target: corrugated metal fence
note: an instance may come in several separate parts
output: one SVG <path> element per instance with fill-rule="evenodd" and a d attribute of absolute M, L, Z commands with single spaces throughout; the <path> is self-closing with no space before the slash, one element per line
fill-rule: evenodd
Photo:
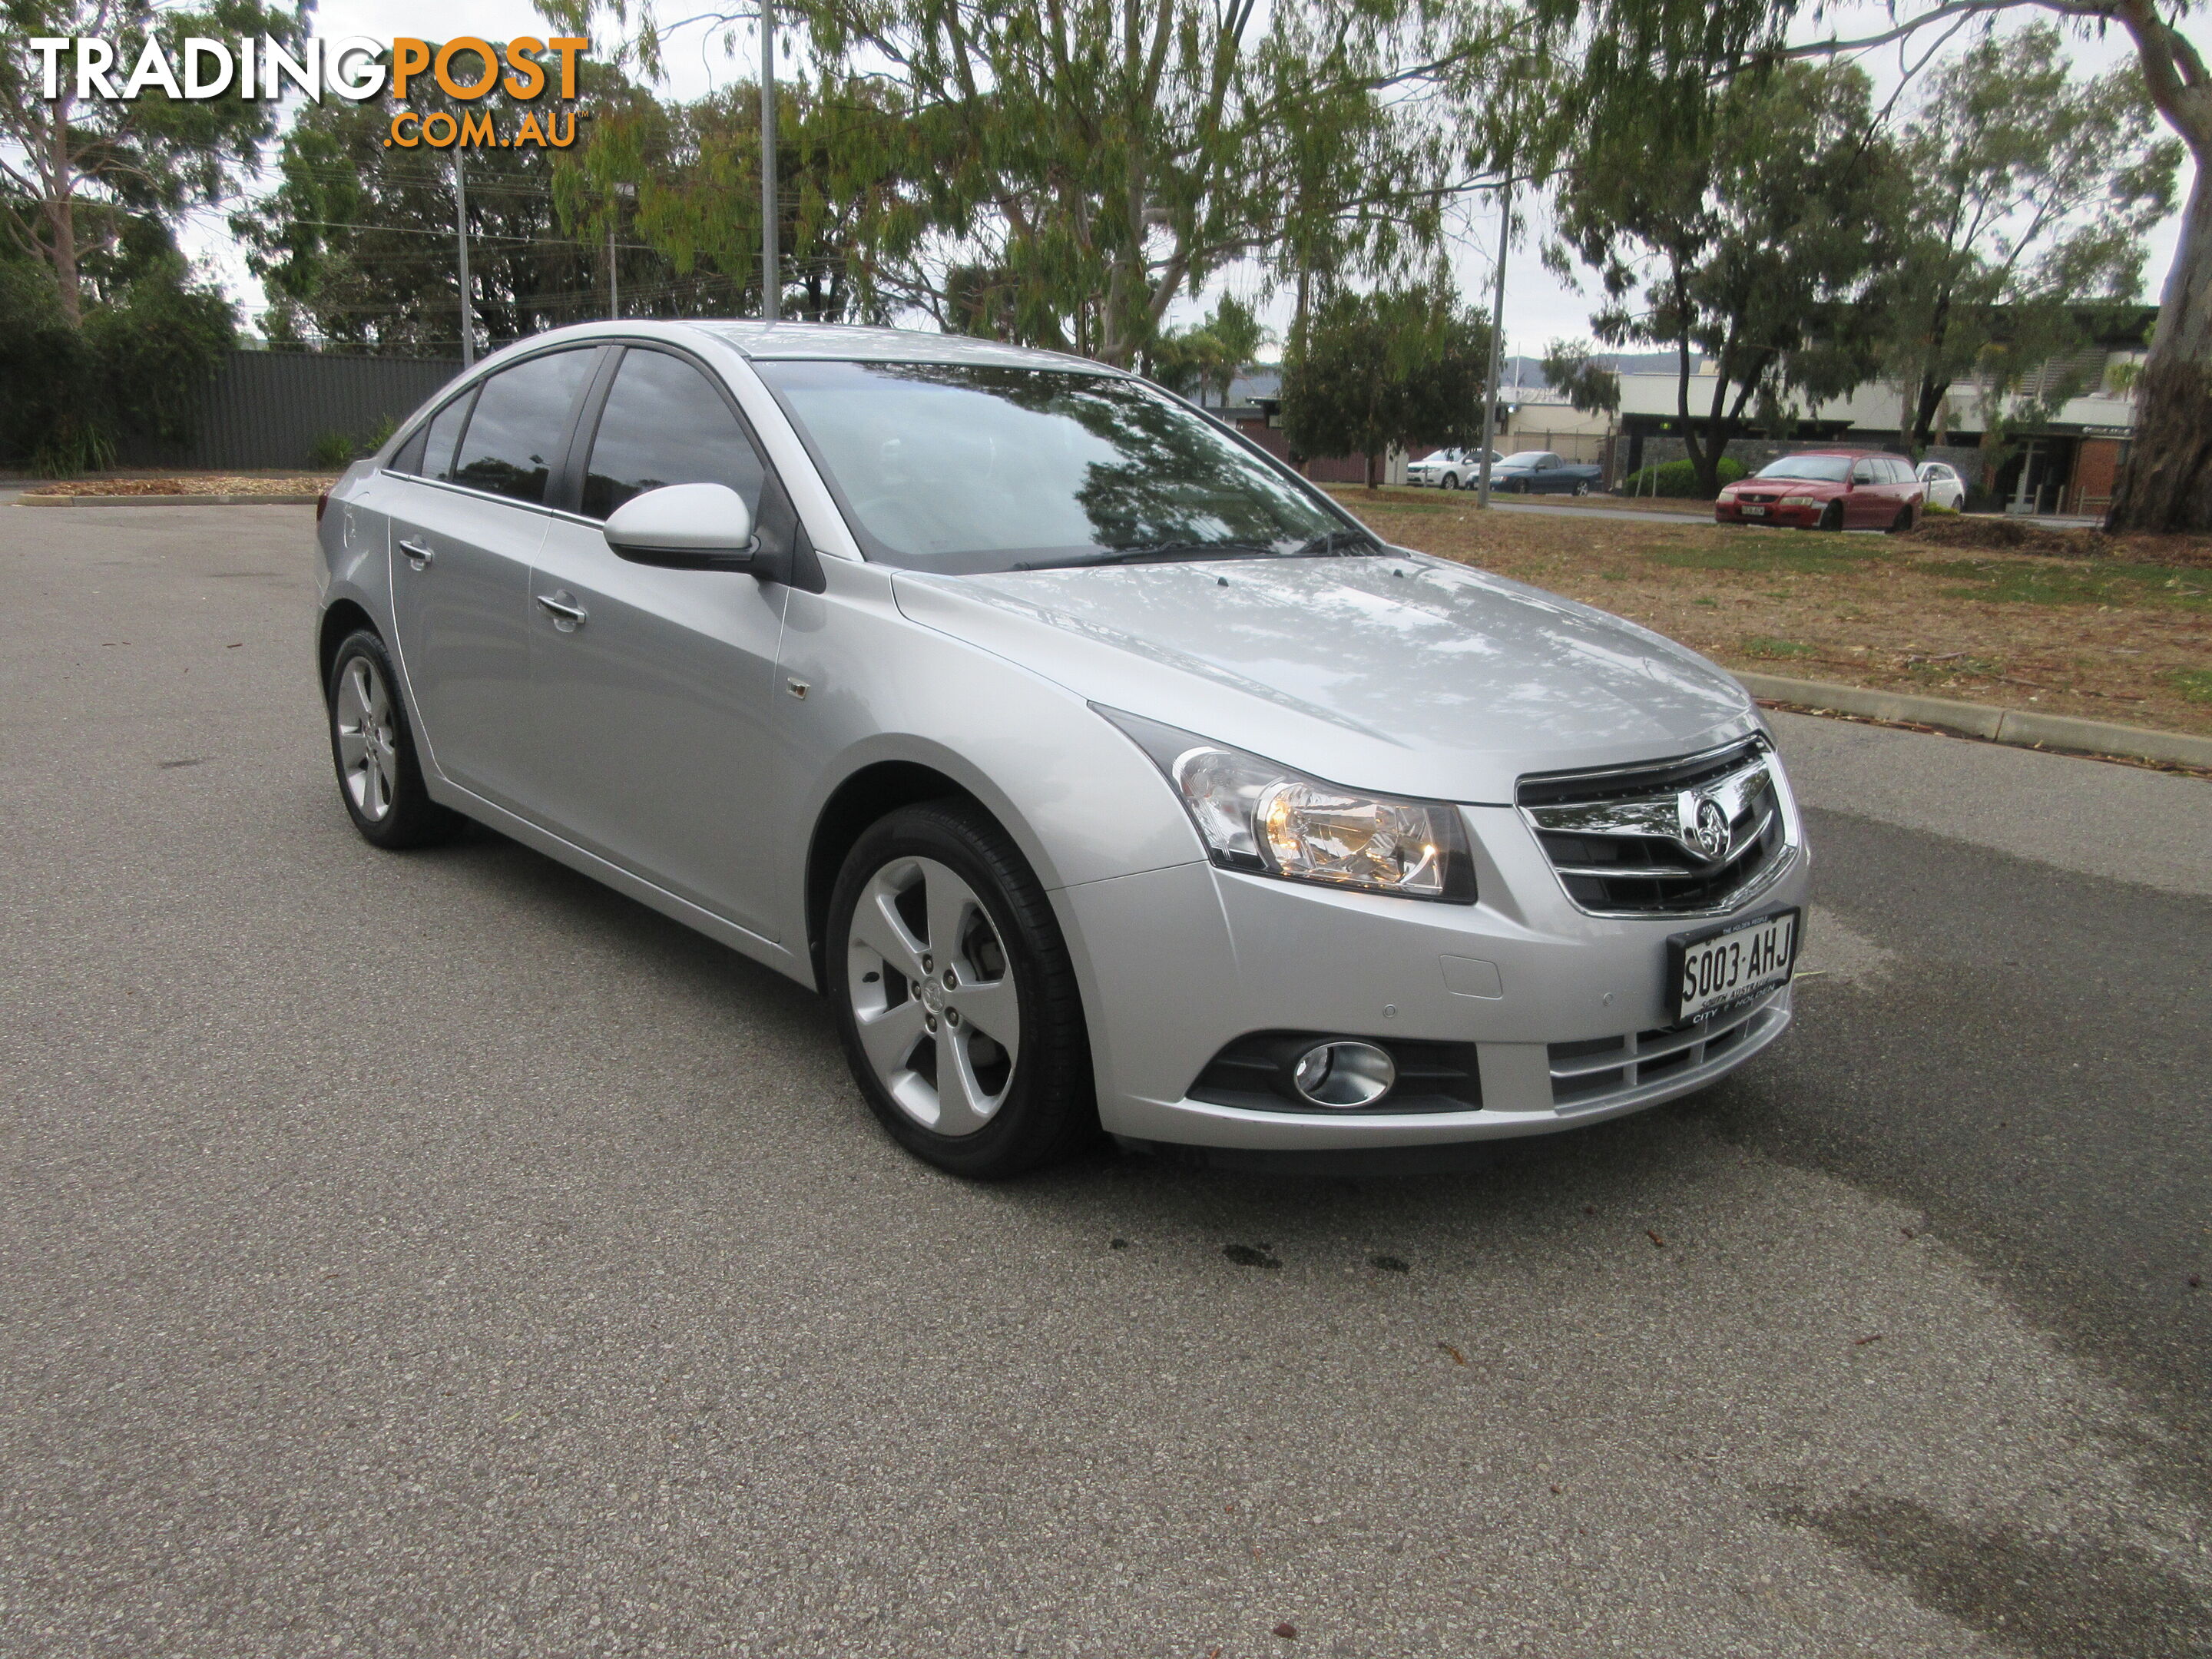
<path fill-rule="evenodd" d="M 365 441 L 386 419 L 402 420 L 460 371 L 459 361 L 410 360 L 331 355 L 241 350 L 232 352 L 198 399 L 193 416 L 195 441 L 185 446 L 166 446 L 135 440 L 125 443 L 120 459 L 127 466 L 251 470 L 307 468 L 317 438 L 333 433 Z"/>

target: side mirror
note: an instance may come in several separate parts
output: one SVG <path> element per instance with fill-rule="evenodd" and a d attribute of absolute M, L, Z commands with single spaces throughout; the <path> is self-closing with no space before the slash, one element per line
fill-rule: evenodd
<path fill-rule="evenodd" d="M 723 570 L 763 575 L 758 562 L 759 546 L 750 512 L 738 493 L 725 484 L 698 483 L 665 486 L 643 492 L 620 507 L 605 522 L 602 532 L 612 552 L 632 562 L 674 568 Z"/>

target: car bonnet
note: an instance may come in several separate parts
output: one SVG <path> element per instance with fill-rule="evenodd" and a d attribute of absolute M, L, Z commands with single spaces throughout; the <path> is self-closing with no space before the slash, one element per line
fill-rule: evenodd
<path fill-rule="evenodd" d="M 1620 763 L 1692 750 L 1753 730 L 1756 714 L 1741 686 L 1702 658 L 1647 629 L 1534 588 L 1422 555 L 1224 561 L 947 576 L 902 570 L 893 583 L 899 608 L 909 619 L 1012 660 L 1085 697 L 1244 748 L 1348 787 L 1470 802 L 1509 803 L 1516 778 L 1527 772 Z"/>

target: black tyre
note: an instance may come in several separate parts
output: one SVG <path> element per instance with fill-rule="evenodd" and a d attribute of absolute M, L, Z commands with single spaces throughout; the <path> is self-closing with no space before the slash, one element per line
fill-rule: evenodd
<path fill-rule="evenodd" d="M 1588 496 L 1591 492 L 1591 485 L 1587 480 L 1581 480 L 1575 483 L 1572 491 L 1573 495 L 1579 497 Z"/>
<path fill-rule="evenodd" d="M 448 840 L 464 826 L 463 817 L 432 801 L 427 791 L 390 658 L 375 634 L 360 629 L 344 639 L 335 655 L 325 690 L 332 752 L 343 801 L 356 829 L 371 844 L 391 851 Z"/>
<path fill-rule="evenodd" d="M 851 1069 L 868 1104 L 890 1133 L 914 1154 L 952 1173 L 982 1180 L 1006 1178 L 1066 1157 L 1098 1133 L 1088 1042 L 1074 973 L 1048 898 L 1018 849 L 987 815 L 966 802 L 946 800 L 901 808 L 866 830 L 847 858 L 833 890 L 827 921 L 823 978 Z"/>
<path fill-rule="evenodd" d="M 1900 508 L 1897 517 L 1889 528 L 1889 534 L 1907 534 L 1914 526 L 1914 510 L 1910 503 Z"/>
<path fill-rule="evenodd" d="M 1442 488 L 1447 490 L 1458 490 L 1462 486 L 1458 475 L 1447 473 L 1443 480 Z"/>
<path fill-rule="evenodd" d="M 1817 526 L 1820 531 L 1841 532 L 1844 526 L 1844 513 L 1842 502 L 1832 501 L 1824 511 Z"/>

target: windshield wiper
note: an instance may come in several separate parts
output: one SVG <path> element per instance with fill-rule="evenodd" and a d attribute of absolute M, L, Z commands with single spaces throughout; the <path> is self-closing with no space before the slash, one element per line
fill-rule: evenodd
<path fill-rule="evenodd" d="M 1188 562 L 1220 558 L 1283 557 L 1274 548 L 1255 544 L 1224 542 L 1169 542 L 1123 550 L 1115 550 L 1070 559 L 1017 562 L 1011 568 L 1018 571 L 1162 562 Z"/>
<path fill-rule="evenodd" d="M 1382 553 L 1384 550 L 1378 538 L 1367 530 L 1355 527 L 1328 532 L 1310 539 L 1298 547 L 1291 556 L 1305 557 L 1322 556 L 1352 556 Z"/>

